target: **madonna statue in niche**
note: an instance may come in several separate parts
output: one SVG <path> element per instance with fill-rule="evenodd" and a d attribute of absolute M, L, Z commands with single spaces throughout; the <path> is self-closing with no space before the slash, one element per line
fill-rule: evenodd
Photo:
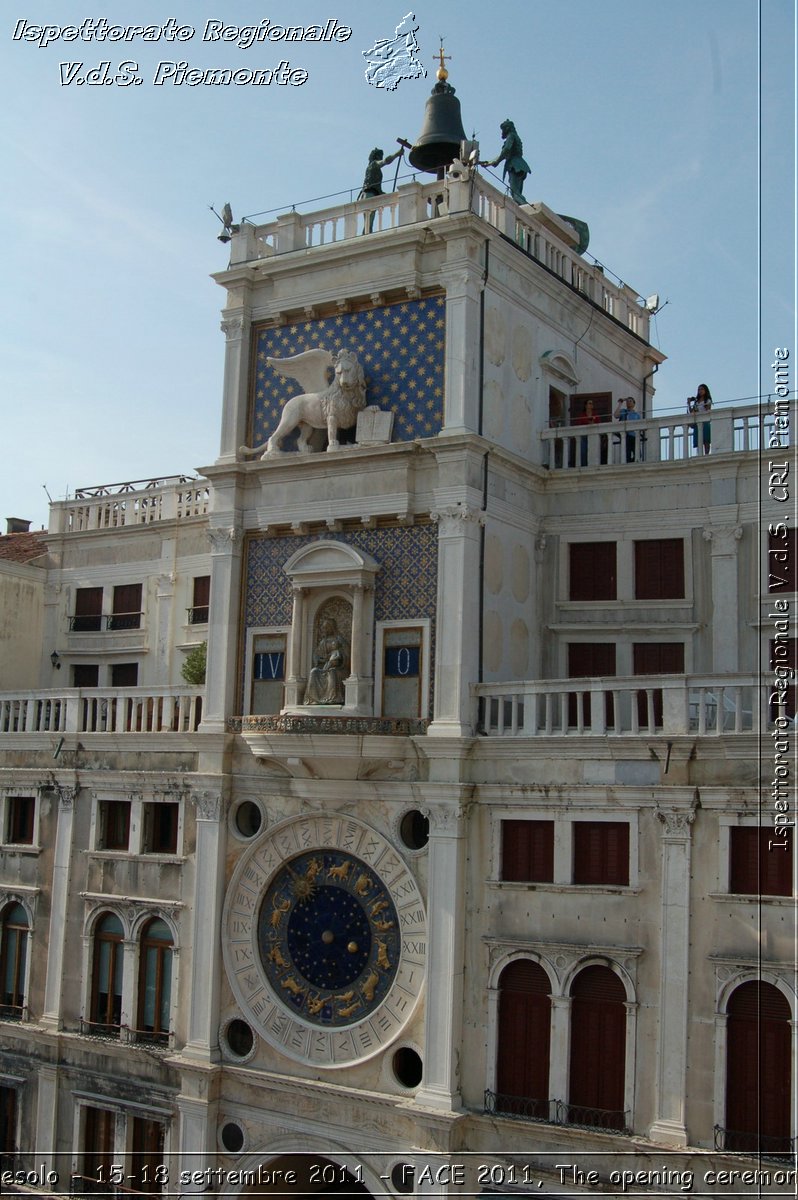
<path fill-rule="evenodd" d="M 313 665 L 310 670 L 303 705 L 340 705 L 344 703 L 345 697 L 344 681 L 349 669 L 349 647 L 345 638 L 339 634 L 336 621 L 329 616 L 319 623 L 319 639 L 314 652 Z"/>

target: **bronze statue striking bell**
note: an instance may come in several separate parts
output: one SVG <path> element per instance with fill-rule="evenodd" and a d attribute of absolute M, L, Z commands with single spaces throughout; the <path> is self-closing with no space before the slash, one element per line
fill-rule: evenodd
<path fill-rule="evenodd" d="M 461 142 L 467 139 L 462 123 L 460 102 L 450 85 L 438 82 L 426 102 L 424 121 L 422 130 L 408 157 L 412 166 L 421 171 L 438 174 L 458 156 Z"/>

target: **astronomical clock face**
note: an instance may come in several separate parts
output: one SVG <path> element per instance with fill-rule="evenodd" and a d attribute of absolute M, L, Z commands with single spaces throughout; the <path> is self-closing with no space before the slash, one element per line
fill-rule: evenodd
<path fill-rule="evenodd" d="M 373 830 L 350 818 L 310 817 L 282 824 L 247 853 L 234 874 L 225 908 L 225 960 L 231 984 L 244 1013 L 262 1036 L 290 1057 L 332 1067 L 348 1065 L 377 1053 L 395 1038 L 412 1013 L 423 981 L 426 953 L 426 923 L 421 897 L 408 867 L 388 842 Z"/>

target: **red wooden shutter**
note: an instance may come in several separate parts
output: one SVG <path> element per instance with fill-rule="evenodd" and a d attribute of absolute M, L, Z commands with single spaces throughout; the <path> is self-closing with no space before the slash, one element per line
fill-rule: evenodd
<path fill-rule="evenodd" d="M 531 820 L 509 820 L 502 822 L 502 863 L 501 878 L 505 881 L 532 882 L 553 882 L 553 862 L 554 828 L 553 821 Z"/>
<path fill-rule="evenodd" d="M 615 1129 L 625 1126 L 624 1099 L 626 1028 L 625 990 L 619 978 L 608 967 L 592 966 L 581 971 L 574 982 L 572 989 L 569 1103 L 571 1121 L 575 1123 L 592 1123 Z M 584 1108 L 601 1112 L 590 1114 L 577 1111 Z"/>
<path fill-rule="evenodd" d="M 629 826 L 627 822 L 575 822 L 573 828 L 573 882 L 578 884 L 629 886 Z"/>
<path fill-rule="evenodd" d="M 502 973 L 499 984 L 499 1028 L 497 1070 L 498 1107 L 500 1111 L 520 1113 L 528 1117 L 548 1118 L 549 1062 L 551 1014 L 550 985 L 548 977 L 540 965 L 527 959 L 511 963 Z"/>
<path fill-rule="evenodd" d="M 633 674 L 640 675 L 675 674 L 684 672 L 684 643 L 633 643 Z M 638 715 L 638 722 L 641 728 L 648 728 L 648 698 L 645 691 L 641 690 L 637 693 Z M 661 689 L 655 689 L 653 693 L 653 714 L 654 724 L 659 728 L 663 722 L 663 706 Z"/>
<path fill-rule="evenodd" d="M 616 599 L 617 583 L 616 556 L 616 542 L 592 542 L 590 543 L 571 543 L 569 549 L 569 599 L 583 601 L 612 600 Z"/>
<path fill-rule="evenodd" d="M 752 981 L 741 985 L 733 992 L 728 1005 L 726 1107 L 727 1150 L 760 1150 L 781 1153 L 789 1150 L 791 1106 L 790 1101 L 791 1065 L 791 1016 L 789 1004 L 781 992 L 772 985 L 761 981 Z"/>
<path fill-rule="evenodd" d="M 684 541 L 681 537 L 671 539 L 649 539 L 634 542 L 635 574 L 635 598 L 640 599 L 658 599 L 685 598 Z"/>
<path fill-rule="evenodd" d="M 610 642 L 600 643 L 568 643 L 568 675 L 572 678 L 606 678 L 616 675 L 616 645 Z M 575 693 L 568 696 L 568 718 L 569 726 L 573 727 L 577 725 L 578 703 L 581 699 L 583 724 L 589 726 L 589 709 L 590 697 L 586 694 L 579 696 Z M 605 721 L 608 728 L 612 728 L 614 721 L 614 706 L 612 694 L 607 693 L 605 697 Z"/>
<path fill-rule="evenodd" d="M 790 896 L 793 892 L 793 841 L 790 829 L 777 831 L 770 827 L 752 827 L 734 827 L 730 831 L 730 869 L 729 890 L 733 893 L 747 895 L 769 895 Z M 781 848 L 784 842 L 788 848 Z"/>

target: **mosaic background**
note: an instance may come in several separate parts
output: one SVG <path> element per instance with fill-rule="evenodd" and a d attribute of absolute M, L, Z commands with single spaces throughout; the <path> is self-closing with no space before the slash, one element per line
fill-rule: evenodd
<path fill-rule="evenodd" d="M 405 441 L 438 434 L 443 424 L 444 346 L 445 338 L 445 299 L 443 295 L 259 330 L 256 334 L 255 396 L 251 409 L 251 445 L 265 441 L 275 429 L 286 401 L 299 392 L 295 380 L 283 378 L 266 364 L 267 357 L 287 358 L 311 349 L 322 348 L 334 352 L 346 347 L 356 352 L 366 374 L 367 403 L 395 412 L 393 441 Z"/>
<path fill-rule="evenodd" d="M 245 583 L 244 620 L 246 628 L 291 624 L 292 598 L 290 581 L 282 569 L 284 563 L 300 548 L 320 540 L 338 541 L 370 555 L 381 567 L 375 578 L 375 621 L 427 618 L 431 619 L 430 658 L 434 664 L 438 532 L 435 524 L 346 531 L 339 533 L 277 537 L 252 537 L 248 543 Z M 431 671 L 430 712 L 434 679 Z"/>

